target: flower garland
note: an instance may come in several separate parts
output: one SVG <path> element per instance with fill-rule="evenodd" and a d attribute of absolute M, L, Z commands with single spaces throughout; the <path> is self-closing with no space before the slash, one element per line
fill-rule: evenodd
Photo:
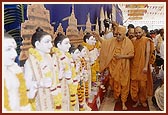
<path fill-rule="evenodd" d="M 93 50 L 95 47 L 95 45 L 91 45 L 87 43 L 83 42 L 82 45 L 87 47 L 89 51 Z"/>
<path fill-rule="evenodd" d="M 20 100 L 20 106 L 23 107 L 21 106 L 26 106 L 30 103 L 28 98 L 27 95 L 27 91 L 25 90 L 27 90 L 24 77 L 23 74 L 24 73 L 16 73 L 16 75 L 18 79 L 20 84 L 19 88 Z M 5 96 L 4 103 L 4 107 L 9 111 L 11 111 L 11 109 L 9 105 L 8 92 L 8 91 L 6 87 L 6 83 L 4 83 L 4 98 Z"/>
<path fill-rule="evenodd" d="M 54 96 L 54 100 L 55 110 L 58 111 L 62 111 L 62 93 L 60 91 L 58 94 Z"/>
<path fill-rule="evenodd" d="M 51 52 L 56 53 L 57 56 L 58 54 L 58 58 L 59 57 L 63 56 L 63 54 L 58 48 L 54 47 L 53 47 L 51 51 Z M 65 72 L 66 71 L 70 70 L 70 68 L 68 64 L 68 63 L 65 62 L 64 64 L 65 66 L 64 70 L 65 68 Z M 69 53 L 65 53 L 65 54 L 70 60 L 71 56 Z"/>
<path fill-rule="evenodd" d="M 74 110 L 74 109 L 76 102 L 76 98 L 77 88 L 77 84 L 75 82 L 70 83 L 72 84 L 68 84 L 70 95 L 70 103 L 73 110 Z M 75 80 L 73 80 L 76 76 L 76 72 L 74 67 L 72 66 L 68 66 L 70 65 L 66 62 L 63 63 L 65 66 L 64 70 L 65 69 L 64 71 L 68 71 L 71 70 L 72 72 L 72 77 L 71 77 L 73 81 Z M 54 53 L 57 53 L 55 54 L 59 56 L 57 57 L 62 57 L 63 55 L 63 54 L 58 48 L 54 47 L 53 47 L 51 51 Z M 68 56 L 68 60 L 69 58 L 72 62 L 72 57 L 67 51 L 65 54 L 67 58 Z"/>
<path fill-rule="evenodd" d="M 44 61 L 42 57 L 38 51 L 33 48 L 30 48 L 29 51 L 29 53 L 35 57 L 40 63 L 41 68 L 44 68 L 40 70 L 44 71 L 43 72 L 45 76 L 45 77 L 49 77 L 52 78 L 52 72 L 51 71 L 45 63 L 44 65 L 44 62 L 42 61 Z M 61 108 L 62 104 L 62 96 L 61 91 L 58 91 L 58 93 L 54 95 L 53 96 L 54 103 L 55 109 L 55 110 L 60 111 L 62 110 L 62 106 Z M 56 76 L 56 81 L 54 82 L 59 83 L 58 76 L 58 72 L 56 68 L 55 71 L 56 75 L 55 78 Z M 58 86 L 54 89 L 57 90 L 58 90 Z M 32 99 L 31 102 L 33 101 Z"/>
<path fill-rule="evenodd" d="M 85 97 L 87 101 L 89 97 L 89 91 L 88 93 L 89 89 L 89 81 L 87 81 L 89 80 L 85 81 Z M 88 68 L 87 65 L 86 60 L 83 58 L 81 58 L 82 68 L 88 69 L 86 68 Z M 85 76 L 83 77 L 88 77 L 89 74 L 88 74 Z M 86 79 L 88 78 L 83 78 Z M 87 72 L 88 72 L 88 71 L 87 70 Z"/>
<path fill-rule="evenodd" d="M 6 110 L 11 111 L 11 109 L 9 105 L 8 92 L 8 91 L 6 87 L 5 80 L 4 82 L 4 105 L 5 109 L 8 109 Z"/>
<path fill-rule="evenodd" d="M 84 105 L 85 99 L 84 101 L 84 96 L 85 96 L 84 92 L 85 88 L 84 90 L 84 84 L 82 79 L 78 85 L 78 89 L 76 90 L 78 90 L 77 95 L 78 93 L 79 105 L 79 109 L 80 111 L 84 111 L 85 110 Z"/>
<path fill-rule="evenodd" d="M 26 88 L 27 90 L 26 85 L 23 73 L 20 73 L 16 74 L 16 75 L 19 80 L 20 84 L 19 90 L 20 96 L 20 104 L 21 106 L 25 106 L 29 103 L 26 90 Z"/>
<path fill-rule="evenodd" d="M 96 82 L 97 81 L 96 72 L 99 71 L 99 59 L 98 57 L 95 61 L 95 63 L 91 65 L 91 72 L 92 76 L 91 79 L 92 77 L 92 82 Z M 97 41 L 96 45 L 90 45 L 84 42 L 82 44 L 87 47 L 88 50 L 90 51 L 94 49 L 95 48 L 99 49 L 100 47 L 99 41 L 98 43 Z"/>
<path fill-rule="evenodd" d="M 88 101 L 89 97 L 89 91 L 88 93 L 89 87 L 89 82 L 87 80 L 85 83 L 85 95 L 86 103 Z"/>
<path fill-rule="evenodd" d="M 33 48 L 30 48 L 29 51 L 29 53 L 35 57 L 40 63 L 40 65 L 42 69 L 41 69 L 43 72 L 46 78 L 47 77 L 48 77 L 52 78 L 52 72 L 51 71 L 46 64 L 45 64 L 43 59 L 39 52 Z"/>

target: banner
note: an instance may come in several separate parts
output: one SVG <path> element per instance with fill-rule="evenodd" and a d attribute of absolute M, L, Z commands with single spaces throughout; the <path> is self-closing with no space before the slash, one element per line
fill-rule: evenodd
<path fill-rule="evenodd" d="M 148 4 L 128 4 L 127 3 L 126 8 L 144 8 L 148 7 Z"/>

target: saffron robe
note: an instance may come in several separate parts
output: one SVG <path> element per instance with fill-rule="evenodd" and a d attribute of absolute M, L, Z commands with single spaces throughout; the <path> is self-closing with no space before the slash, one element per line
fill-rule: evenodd
<path fill-rule="evenodd" d="M 122 86 L 126 86 L 128 81 L 129 79 L 130 81 L 130 59 L 122 59 L 118 60 L 116 64 L 118 65 L 113 65 L 113 63 L 111 63 L 115 53 L 114 51 L 117 46 L 116 46 L 118 41 L 117 41 L 115 37 L 113 38 L 108 40 L 104 40 L 102 43 L 100 53 L 100 71 L 102 72 L 105 68 L 109 67 L 110 72 L 111 76 L 115 79 L 113 80 L 120 82 Z M 122 55 L 134 54 L 134 48 L 132 43 L 130 39 L 126 37 L 125 37 L 123 41 L 122 40 L 122 44 L 121 48 L 122 46 L 120 53 Z M 112 71 L 112 66 L 115 66 L 115 69 L 113 70 Z"/>

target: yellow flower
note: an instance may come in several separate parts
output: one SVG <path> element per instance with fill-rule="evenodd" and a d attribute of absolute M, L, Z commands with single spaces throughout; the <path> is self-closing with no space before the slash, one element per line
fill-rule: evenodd
<path fill-rule="evenodd" d="M 68 58 L 72 58 L 71 54 L 68 52 L 65 53 Z"/>
<path fill-rule="evenodd" d="M 45 76 L 48 77 L 52 77 L 52 75 L 51 71 L 49 71 L 45 73 Z"/>
<path fill-rule="evenodd" d="M 62 54 L 58 48 L 54 47 L 51 49 L 52 52 L 57 54 L 59 56 L 63 55 Z"/>
<path fill-rule="evenodd" d="M 33 48 L 30 48 L 29 51 L 29 53 L 35 57 L 40 63 L 41 61 L 42 63 L 43 59 L 39 52 Z M 52 75 L 51 70 L 47 70 L 49 71 L 45 72 L 45 77 L 52 77 Z M 55 50 L 56 50 L 56 49 L 55 48 Z"/>
<path fill-rule="evenodd" d="M 81 111 L 82 111 L 86 110 L 83 108 L 78 109 Z"/>
<path fill-rule="evenodd" d="M 71 70 L 72 72 L 72 78 L 75 78 L 76 76 L 76 71 L 74 67 L 73 66 Z"/>
<path fill-rule="evenodd" d="M 40 63 L 43 59 L 39 52 L 36 50 L 32 48 L 30 48 L 29 51 L 29 53 L 35 57 Z"/>
<path fill-rule="evenodd" d="M 62 93 L 57 94 L 59 95 L 54 96 L 54 105 L 56 106 L 60 106 L 61 105 L 62 107 Z M 59 110 L 61 110 L 60 108 Z"/>
<path fill-rule="evenodd" d="M 70 105 L 73 105 L 73 107 L 76 103 L 76 101 L 74 101 L 70 103 L 72 104 Z"/>
<path fill-rule="evenodd" d="M 20 106 L 25 106 L 29 104 L 29 102 L 32 106 L 33 111 L 35 108 L 33 107 L 33 103 L 35 102 L 30 102 L 27 96 L 27 92 L 26 89 L 27 91 L 25 80 L 23 74 L 24 73 L 20 73 L 16 74 L 16 75 L 18 79 L 20 84 L 19 88 L 20 100 Z M 9 106 L 8 91 L 6 87 L 6 84 L 4 88 L 5 88 L 4 94 L 5 98 L 5 102 L 4 103 L 5 107 L 7 110 L 11 110 L 10 106 Z"/>
<path fill-rule="evenodd" d="M 66 62 L 65 64 L 65 71 L 68 71 L 69 70 L 69 66 Z"/>

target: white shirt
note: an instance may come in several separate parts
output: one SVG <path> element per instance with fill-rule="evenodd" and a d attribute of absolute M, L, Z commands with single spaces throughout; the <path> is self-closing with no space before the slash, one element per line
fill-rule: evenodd
<path fill-rule="evenodd" d="M 161 44 L 160 49 L 160 55 L 163 60 L 164 58 L 164 40 Z"/>

